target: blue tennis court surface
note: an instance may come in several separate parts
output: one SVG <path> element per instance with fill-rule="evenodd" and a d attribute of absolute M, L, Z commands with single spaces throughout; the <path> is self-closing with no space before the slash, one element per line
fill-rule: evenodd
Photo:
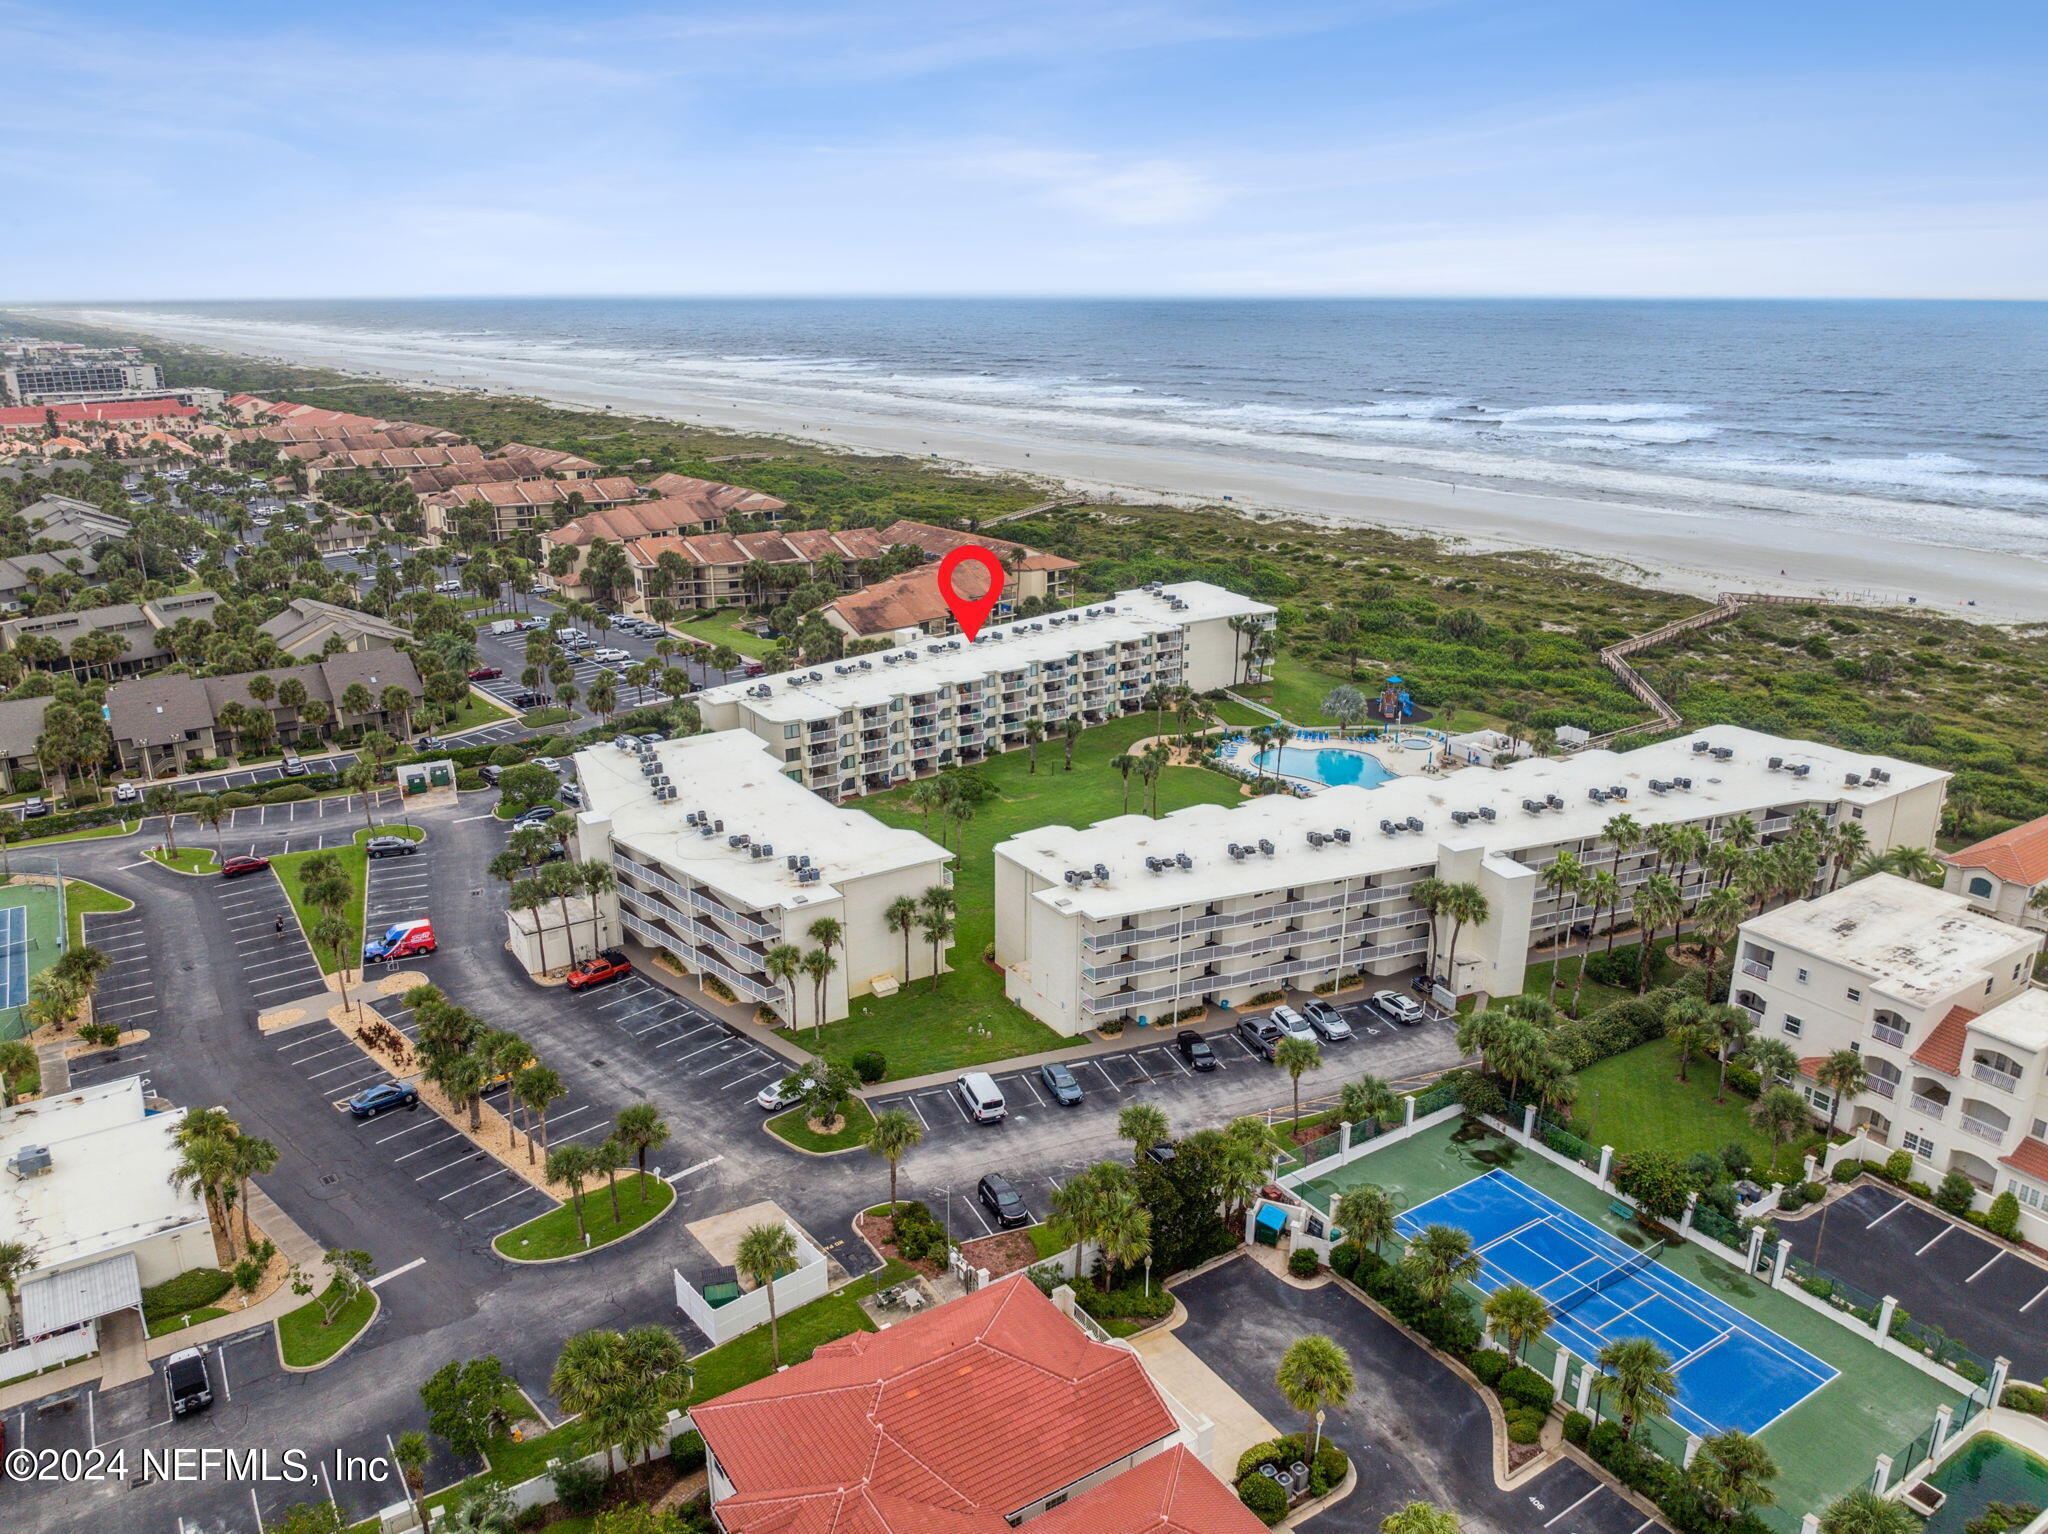
<path fill-rule="evenodd" d="M 1670 1415 L 1681 1427 L 1705 1437 L 1730 1428 L 1755 1434 L 1836 1376 L 1834 1368 L 1655 1261 L 1657 1249 L 1638 1251 L 1504 1171 L 1494 1170 L 1405 1212 L 1396 1221 L 1401 1234 L 1411 1237 L 1433 1223 L 1467 1231 L 1484 1264 L 1475 1285 L 1487 1294 L 1516 1281 L 1542 1294 L 1554 1312 L 1549 1338 L 1589 1362 L 1610 1340 L 1647 1336 L 1672 1358 L 1679 1389 Z"/>
<path fill-rule="evenodd" d="M 29 973 L 27 915 L 26 906 L 0 907 L 0 1009 L 24 1006 L 27 999 Z"/>

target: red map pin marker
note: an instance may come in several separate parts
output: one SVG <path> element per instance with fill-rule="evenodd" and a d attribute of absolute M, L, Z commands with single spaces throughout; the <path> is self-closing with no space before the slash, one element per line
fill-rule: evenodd
<path fill-rule="evenodd" d="M 936 575 L 939 592 L 967 639 L 973 642 L 987 617 L 999 601 L 1007 576 L 997 556 L 986 547 L 971 544 L 955 547 L 942 558 Z M 978 597 L 962 593 L 954 583 L 955 571 L 964 563 L 978 564 L 988 570 L 987 594 Z"/>

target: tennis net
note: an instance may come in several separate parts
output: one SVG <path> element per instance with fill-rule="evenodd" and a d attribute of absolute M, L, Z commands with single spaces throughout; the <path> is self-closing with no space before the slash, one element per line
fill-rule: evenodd
<path fill-rule="evenodd" d="M 1665 1243 L 1660 1240 L 1645 1251 L 1589 1281 L 1584 1282 L 1551 1304 L 1553 1315 L 1561 1315 L 1572 1310 L 1594 1295 L 1610 1288 L 1654 1263 L 1664 1249 Z"/>

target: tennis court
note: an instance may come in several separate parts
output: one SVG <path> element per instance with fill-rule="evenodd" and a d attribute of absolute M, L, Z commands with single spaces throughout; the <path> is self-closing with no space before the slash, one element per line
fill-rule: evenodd
<path fill-rule="evenodd" d="M 25 1009 L 31 976 L 52 964 L 62 953 L 63 905 L 55 884 L 16 875 L 0 885 L 0 1039 L 20 1037 L 27 1031 Z"/>
<path fill-rule="evenodd" d="M 1580 1358 L 1592 1361 L 1607 1343 L 1625 1337 L 1649 1337 L 1670 1357 L 1679 1388 L 1670 1413 L 1676 1423 L 1703 1437 L 1731 1428 L 1756 1434 L 1837 1376 L 1836 1369 L 1658 1263 L 1663 1243 L 1639 1252 L 1505 1171 L 1495 1169 L 1399 1215 L 1398 1229 L 1410 1238 L 1432 1223 L 1459 1227 L 1469 1234 L 1484 1266 L 1474 1284 L 1487 1293 L 1518 1281 L 1545 1297 L 1554 1317 L 1549 1336 Z"/>

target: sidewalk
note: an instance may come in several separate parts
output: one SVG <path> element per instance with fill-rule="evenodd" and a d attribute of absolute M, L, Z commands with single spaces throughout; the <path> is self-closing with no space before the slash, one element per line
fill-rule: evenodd
<path fill-rule="evenodd" d="M 63 1368 L 0 1388 L 0 1413 L 55 1394 L 94 1384 L 111 1389 L 148 1375 L 123 1356 L 117 1324 L 110 1318 L 102 1322 L 103 1352 Z M 288 1283 L 280 1285 L 267 1299 L 245 1308 L 233 1308 L 219 1318 L 142 1341 L 140 1356 L 146 1364 L 187 1348 L 208 1345 L 270 1323 L 306 1302 Z M 280 1253 L 301 1267 L 314 1284 L 316 1294 L 325 1287 L 329 1276 L 322 1248 L 256 1184 L 251 1184 L 249 1211 L 253 1222 L 278 1246 Z M 131 1323 L 140 1329 L 139 1316 Z"/>

